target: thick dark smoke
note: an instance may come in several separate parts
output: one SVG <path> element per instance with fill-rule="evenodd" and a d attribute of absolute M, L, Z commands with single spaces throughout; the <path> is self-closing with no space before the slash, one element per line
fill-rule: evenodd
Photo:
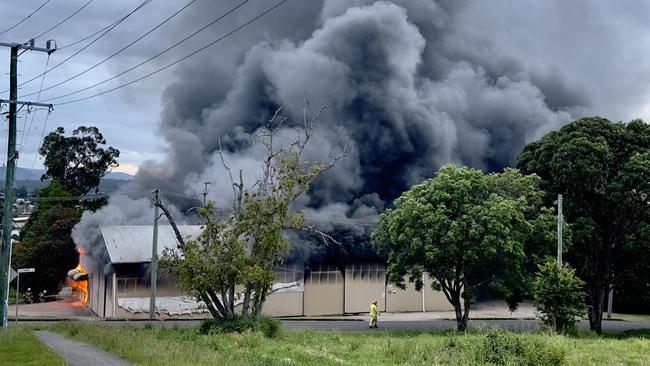
<path fill-rule="evenodd" d="M 295 209 L 304 210 L 315 225 L 333 232 L 345 244 L 338 254 L 354 258 L 368 252 L 367 237 L 378 214 L 408 187 L 432 176 L 441 165 L 452 162 L 494 171 L 510 164 L 524 145 L 574 118 L 589 101 L 580 90 L 564 79 L 560 71 L 532 68 L 523 56 L 500 51 L 491 41 L 471 31 L 472 26 L 461 18 L 465 2 L 421 0 L 330 0 L 302 2 L 284 9 L 291 21 L 278 14 L 250 31 L 241 41 L 179 69 L 179 80 L 166 88 L 160 133 L 170 147 L 164 162 L 148 162 L 140 167 L 136 184 L 140 189 L 155 187 L 199 196 L 206 181 L 212 182 L 210 197 L 223 207 L 229 207 L 231 194 L 230 185 L 217 153 L 220 138 L 229 164 L 234 170 L 242 169 L 249 185 L 260 173 L 263 148 L 255 143 L 255 134 L 275 110 L 282 104 L 291 122 L 278 138 L 289 142 L 295 132 L 291 127 L 301 124 L 305 94 L 315 109 L 326 104 L 333 105 L 319 124 L 314 141 L 304 157 L 309 160 L 325 160 L 340 153 L 344 145 L 353 154 L 316 181 L 312 189 L 297 202 Z M 85 232 L 100 221 L 106 224 L 133 224 L 147 205 L 139 201 L 113 199 L 107 208 L 84 216 L 77 232 Z M 297 248 L 293 256 L 309 258 L 330 250 L 326 248 L 316 249 L 314 243 Z M 214 13 L 217 1 L 200 10 Z M 264 41 L 259 41 L 260 31 L 265 33 Z"/>

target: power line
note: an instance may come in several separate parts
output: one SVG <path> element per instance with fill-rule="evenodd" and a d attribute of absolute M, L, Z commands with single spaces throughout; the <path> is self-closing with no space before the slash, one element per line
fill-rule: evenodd
<path fill-rule="evenodd" d="M 347 224 L 361 226 L 370 227 L 374 227 L 378 226 L 378 223 L 374 222 L 363 221 L 359 221 L 350 219 L 344 220 L 328 220 L 316 219 L 306 218 L 305 221 L 306 223 L 310 223 L 333 224 Z"/>
<path fill-rule="evenodd" d="M 27 143 L 36 114 L 37 110 L 32 112 L 32 117 L 30 121 L 26 136 L 24 130 L 26 125 L 24 124 L 22 133 L 21 134 L 21 139 L 19 152 L 19 156 L 24 151 L 24 147 Z M 40 101 L 41 93 L 43 89 L 44 82 L 50 58 L 50 54 L 49 53 L 45 64 L 45 68 L 41 82 L 36 102 L 38 103 Z M 27 117 L 26 115 L 25 122 L 26 122 Z M 24 139 L 23 141 L 23 137 L 25 137 Z"/>
<path fill-rule="evenodd" d="M 36 39 L 41 37 L 58 27 L 66 22 L 71 18 L 81 11 L 91 3 L 95 0 L 89 0 L 89 1 L 85 3 L 85 4 L 68 16 L 58 23 L 53 26 L 47 30 L 36 36 L 31 38 L 32 39 Z"/>
<path fill-rule="evenodd" d="M 46 0 L 46 1 L 24 18 L 10 27 L 0 32 L 0 35 L 4 34 L 9 31 L 13 29 L 27 20 L 42 8 L 48 3 L 50 2 L 50 0 Z"/>
<path fill-rule="evenodd" d="M 122 22 L 132 14 L 133 13 L 129 13 L 124 16 L 120 18 L 112 23 L 108 25 L 89 35 L 69 44 L 62 46 L 60 46 L 56 49 L 59 50 L 59 51 L 73 46 L 80 43 L 85 41 L 93 37 L 111 27 Z M 150 0 L 146 2 L 150 2 L 152 0 Z"/>
<path fill-rule="evenodd" d="M 34 158 L 32 162 L 30 170 L 28 173 L 27 177 L 24 181 L 23 185 L 30 179 L 38 156 L 38 148 L 35 153 Z M 39 141 L 43 141 L 44 134 L 49 117 L 51 113 L 51 110 L 48 110 L 48 113 L 47 113 L 44 121 L 40 139 Z"/>
<path fill-rule="evenodd" d="M 153 0 L 145 0 L 145 1 L 136 7 L 136 8 L 126 15 L 119 21 L 110 26 L 109 28 L 96 38 L 92 41 L 68 57 L 62 61 L 55 65 L 45 72 L 41 74 L 35 76 L 23 82 L 18 85 L 19 87 L 29 83 L 39 78 L 45 74 L 50 72 L 59 67 L 71 59 L 79 54 L 92 45 L 98 41 L 107 34 L 120 24 L 127 18 L 139 10 Z M 32 95 L 36 93 L 31 93 L 22 96 Z M 8 89 L 1 92 L 3 93 L 7 92 Z"/>
<path fill-rule="evenodd" d="M 224 18 L 241 7 L 250 0 L 245 0 L 240 3 L 229 11 L 213 20 L 203 27 L 182 39 L 169 47 L 149 58 L 111 77 L 89 86 L 76 91 L 72 92 L 52 98 L 46 99 L 49 101 L 64 98 L 93 88 L 106 83 L 132 71 L 149 62 L 164 54 L 185 42 Z"/>
<path fill-rule="evenodd" d="M 167 65 L 126 83 L 93 95 L 56 104 L 57 105 L 64 105 L 82 101 L 106 94 L 133 84 L 167 69 L 195 55 L 230 36 L 235 33 L 274 10 L 289 0 L 282 0 L 270 8 L 229 32 L 213 41 L 207 44 L 179 59 Z M 50 101 L 56 99 L 63 98 L 64 96 L 47 99 L 44 101 Z M 98 83 L 91 87 L 97 86 L 102 83 Z"/>
<path fill-rule="evenodd" d="M 49 86 L 42 91 L 46 91 L 52 89 L 68 82 L 92 70 L 101 65 L 130 47 L 150 34 L 156 30 L 175 17 L 198 0 L 191 0 L 191 1 L 168 17 L 157 25 L 109 56 L 105 58 L 99 62 L 88 68 L 64 80 Z M 22 96 L 24 97 L 36 94 L 36 91 Z M 243 3 L 250 1 L 247 0 Z"/>

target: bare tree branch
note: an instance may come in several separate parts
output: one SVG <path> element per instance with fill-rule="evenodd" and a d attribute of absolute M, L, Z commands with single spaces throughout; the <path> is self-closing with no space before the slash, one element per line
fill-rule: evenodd
<path fill-rule="evenodd" d="M 167 208 L 162 202 L 159 194 L 158 198 L 154 197 L 148 197 L 153 204 L 161 209 L 168 220 L 173 230 L 178 241 L 179 245 L 178 245 L 181 250 L 184 250 L 186 245 L 185 241 L 181 234 L 173 217 L 170 212 Z"/>
<path fill-rule="evenodd" d="M 313 226 L 308 226 L 300 228 L 299 230 L 319 235 L 324 244 L 329 245 L 328 240 L 340 246 L 343 244 L 337 240 L 330 235 L 317 229 L 312 225 Z"/>

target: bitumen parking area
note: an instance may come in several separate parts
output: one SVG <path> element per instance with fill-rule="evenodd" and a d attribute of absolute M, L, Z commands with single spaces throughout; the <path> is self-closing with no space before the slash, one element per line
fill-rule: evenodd
<path fill-rule="evenodd" d="M 286 319 L 282 320 L 283 329 L 288 330 L 341 331 L 341 332 L 390 331 L 396 332 L 405 331 L 435 332 L 456 329 L 456 321 L 447 319 L 421 320 L 416 321 L 410 320 L 402 321 L 398 320 L 382 321 L 380 316 L 378 329 L 368 329 L 368 322 L 360 319 L 348 320 L 329 320 L 321 318 L 317 320 L 309 320 L 304 318 Z M 540 329 L 541 324 L 538 320 L 524 319 L 478 319 L 469 321 L 469 329 L 489 329 L 496 328 L 514 331 L 532 331 Z M 84 323 L 100 324 L 108 326 L 129 326 L 140 327 L 149 326 L 157 328 L 188 327 L 198 327 L 202 320 L 116 320 L 106 321 L 98 320 Z M 603 320 L 603 331 L 618 332 L 637 329 L 650 329 L 650 321 L 611 321 Z M 32 321 L 21 321 L 21 325 L 42 326 L 58 322 L 49 320 L 43 321 Z M 579 329 L 589 330 L 589 322 L 583 320 L 578 323 Z"/>

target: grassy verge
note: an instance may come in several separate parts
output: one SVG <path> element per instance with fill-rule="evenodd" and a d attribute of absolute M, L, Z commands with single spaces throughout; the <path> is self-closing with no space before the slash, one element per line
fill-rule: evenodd
<path fill-rule="evenodd" d="M 44 365 L 66 365 L 66 363 L 38 340 L 30 329 L 20 327 L 18 328 L 10 328 L 6 331 L 0 331 L 0 365 L 4 366 L 29 365 L 39 366 Z"/>
<path fill-rule="evenodd" d="M 451 332 L 437 333 L 386 333 L 382 332 L 352 333 L 302 331 L 285 332 L 274 338 L 268 338 L 258 332 L 246 332 L 239 334 L 223 334 L 201 335 L 198 329 L 152 329 L 148 327 L 120 327 L 69 323 L 56 325 L 51 329 L 81 341 L 90 343 L 139 365 L 283 365 L 476 365 L 646 365 L 650 363 L 650 339 L 644 338 L 644 334 L 630 334 L 629 338 L 618 339 L 582 334 L 574 338 L 541 333 L 517 333 L 502 331 L 483 331 L 460 334 Z"/>

